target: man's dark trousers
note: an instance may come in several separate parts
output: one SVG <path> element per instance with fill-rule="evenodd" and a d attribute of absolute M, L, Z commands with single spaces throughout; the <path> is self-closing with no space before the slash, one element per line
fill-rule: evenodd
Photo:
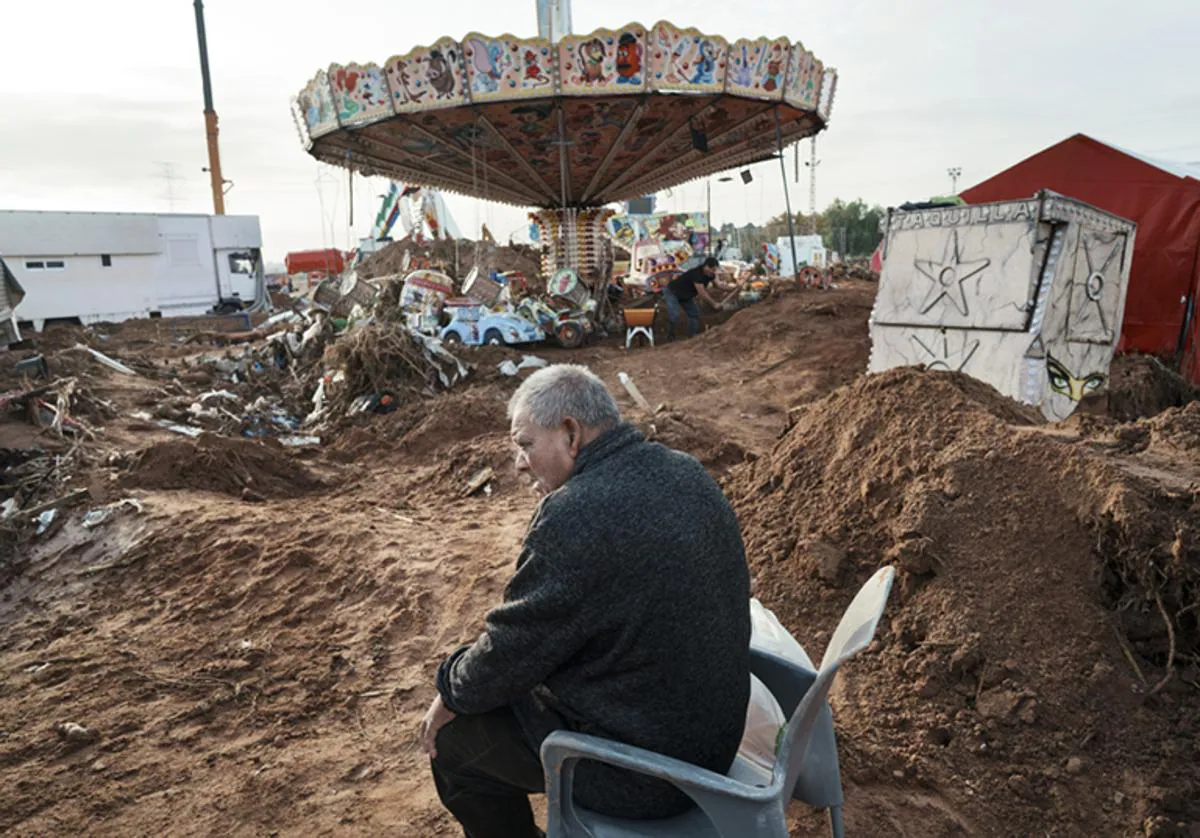
<path fill-rule="evenodd" d="M 686 314 L 687 320 L 687 329 L 689 336 L 694 336 L 700 331 L 701 323 L 700 310 L 695 298 L 681 301 L 668 289 L 663 294 L 667 309 L 670 336 L 674 336 L 676 325 L 682 314 Z"/>
<path fill-rule="evenodd" d="M 527 740 L 513 712 L 506 707 L 483 714 L 458 716 L 439 731 L 436 740 L 437 757 L 431 761 L 437 791 L 443 804 L 463 826 L 467 838 L 538 838 L 544 834 L 535 825 L 528 795 L 545 791 L 542 766 L 537 752 Z"/>

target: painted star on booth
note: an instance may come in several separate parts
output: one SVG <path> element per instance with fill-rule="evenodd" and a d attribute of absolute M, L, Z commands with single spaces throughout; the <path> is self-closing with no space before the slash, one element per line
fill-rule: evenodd
<path fill-rule="evenodd" d="M 964 316 L 969 315 L 964 282 L 984 270 L 990 263 L 990 258 L 963 261 L 960 249 L 957 229 L 953 229 L 946 241 L 945 251 L 941 260 L 937 262 L 930 260 L 915 260 L 914 265 L 918 271 L 927 277 L 933 283 L 921 304 L 920 313 L 925 315 L 940 301 L 944 299 Z"/>
<path fill-rule="evenodd" d="M 1110 243 L 1085 237 L 1082 243 L 1087 269 L 1087 275 L 1082 289 L 1077 289 L 1074 297 L 1076 304 L 1076 330 L 1081 333 L 1086 332 L 1101 340 L 1111 339 L 1112 334 L 1104 308 L 1106 285 L 1110 268 L 1124 250 L 1124 238 L 1116 237 Z M 1118 277 L 1113 287 L 1120 281 Z M 1081 300 L 1079 290 L 1083 292 Z"/>
<path fill-rule="evenodd" d="M 970 340 L 965 333 L 955 332 L 958 346 L 951 350 L 951 341 L 944 329 L 942 332 L 931 337 L 927 336 L 928 344 L 915 334 L 911 338 L 928 356 L 928 360 L 922 361 L 929 370 L 942 369 L 954 372 L 962 372 L 980 346 L 979 339 Z"/>

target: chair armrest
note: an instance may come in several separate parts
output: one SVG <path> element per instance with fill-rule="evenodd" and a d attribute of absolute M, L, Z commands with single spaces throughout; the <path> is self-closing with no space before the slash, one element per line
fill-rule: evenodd
<path fill-rule="evenodd" d="M 548 780 L 553 780 L 550 774 L 555 771 L 562 771 L 568 762 L 583 759 L 593 760 L 640 774 L 661 779 L 681 787 L 688 786 L 711 793 L 744 799 L 765 800 L 774 796 L 769 787 L 751 786 L 683 761 L 634 746 L 590 735 L 564 731 L 555 731 L 542 743 L 541 754 Z"/>
<path fill-rule="evenodd" d="M 722 835 L 737 836 L 747 822 L 752 822 L 762 808 L 780 797 L 780 788 L 750 786 L 683 761 L 633 746 L 589 735 L 557 730 L 545 739 L 541 747 L 541 757 L 544 768 L 548 806 L 552 824 L 561 819 L 570 827 L 569 835 L 590 834 L 578 820 L 573 804 L 573 780 L 576 763 L 581 759 L 592 760 L 670 783 L 691 798 L 717 826 Z"/>

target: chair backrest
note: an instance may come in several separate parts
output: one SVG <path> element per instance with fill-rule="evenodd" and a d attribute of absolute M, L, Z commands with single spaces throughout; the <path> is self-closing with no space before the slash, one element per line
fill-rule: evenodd
<path fill-rule="evenodd" d="M 825 703 L 839 667 L 869 645 L 874 636 L 878 622 L 886 605 L 895 574 L 895 569 L 889 566 L 878 570 L 859 591 L 845 612 L 827 648 L 815 680 L 794 712 L 785 729 L 772 780 L 772 787 L 782 780 L 783 800 L 790 800 L 800 773 L 816 719 Z"/>
<path fill-rule="evenodd" d="M 824 671 L 829 665 L 840 665 L 864 649 L 871 643 L 888 598 L 895 574 L 895 568 L 888 566 L 879 569 L 861 588 L 844 613 L 823 657 L 819 671 Z"/>

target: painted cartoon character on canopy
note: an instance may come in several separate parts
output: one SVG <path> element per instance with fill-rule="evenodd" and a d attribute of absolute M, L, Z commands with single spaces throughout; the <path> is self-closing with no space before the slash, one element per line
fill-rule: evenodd
<path fill-rule="evenodd" d="M 691 80 L 692 84 L 713 84 L 716 63 L 715 46 L 711 41 L 705 40 L 700 42 L 696 64 L 695 72 Z"/>
<path fill-rule="evenodd" d="M 451 63 L 457 60 L 453 51 L 448 51 L 445 56 L 439 49 L 432 49 L 429 55 L 426 75 L 429 82 L 436 92 L 438 99 L 453 95 L 454 91 L 455 81 Z"/>
<path fill-rule="evenodd" d="M 642 52 L 635 36 L 628 32 L 624 32 L 619 38 L 616 62 L 618 75 L 617 84 L 640 84 L 640 76 L 642 60 Z"/>
<path fill-rule="evenodd" d="M 732 84 L 745 88 L 750 87 L 753 82 L 747 45 L 743 43 L 741 46 L 741 57 L 740 61 L 734 61 L 734 72 L 732 80 Z"/>
<path fill-rule="evenodd" d="M 548 81 L 548 77 L 544 73 L 537 60 L 537 55 L 535 51 L 531 50 L 526 50 L 524 54 L 525 72 L 525 79 L 544 83 Z"/>
<path fill-rule="evenodd" d="M 769 92 L 775 91 L 779 86 L 782 80 L 782 67 L 781 63 L 778 59 L 774 59 L 767 62 L 767 73 L 762 86 L 764 91 Z"/>
<path fill-rule="evenodd" d="M 592 84 L 602 81 L 603 75 L 603 65 L 605 58 L 605 51 L 603 42 L 598 38 L 594 38 L 581 44 L 578 51 L 583 80 L 586 84 Z"/>
<path fill-rule="evenodd" d="M 504 51 L 500 44 L 494 42 L 488 43 L 475 38 L 470 40 L 472 64 L 476 72 L 473 78 L 474 89 L 478 92 L 495 92 L 499 86 L 499 81 L 503 75 L 505 59 Z"/>

